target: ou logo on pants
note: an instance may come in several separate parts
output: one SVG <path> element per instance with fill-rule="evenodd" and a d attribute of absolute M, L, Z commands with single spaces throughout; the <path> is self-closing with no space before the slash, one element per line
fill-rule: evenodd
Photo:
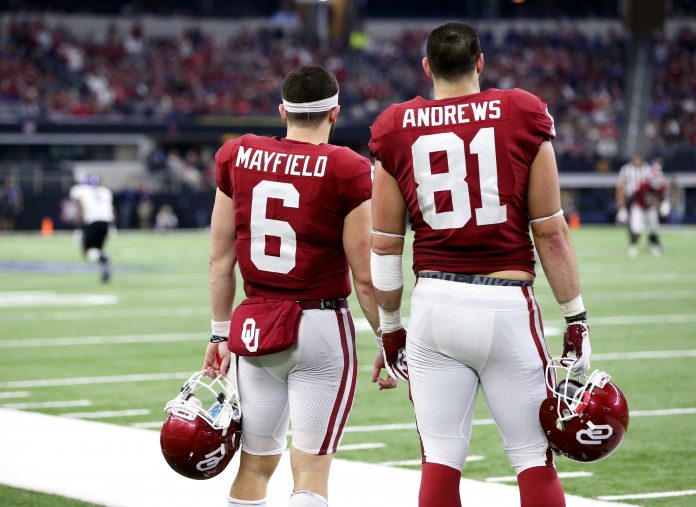
<path fill-rule="evenodd" d="M 254 318 L 250 317 L 245 320 L 243 326 L 242 331 L 241 338 L 247 349 L 252 353 L 258 351 L 258 339 L 260 330 L 256 328 L 256 323 Z"/>

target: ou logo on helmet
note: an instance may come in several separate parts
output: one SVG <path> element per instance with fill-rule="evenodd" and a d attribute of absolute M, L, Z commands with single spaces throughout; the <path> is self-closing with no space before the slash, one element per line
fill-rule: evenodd
<path fill-rule="evenodd" d="M 252 353 L 258 351 L 258 339 L 260 330 L 256 328 L 256 323 L 254 318 L 250 317 L 244 321 L 242 331 L 241 338 L 247 349 Z"/>
<path fill-rule="evenodd" d="M 614 433 L 613 427 L 607 424 L 595 425 L 589 420 L 587 424 L 587 429 L 582 429 L 576 432 L 576 437 L 577 441 L 586 445 L 599 445 L 604 441 L 610 438 Z"/>
<path fill-rule="evenodd" d="M 202 460 L 196 464 L 196 469 L 203 472 L 215 469 L 218 465 L 224 458 L 226 453 L 225 446 L 223 443 L 220 447 L 205 455 L 206 459 Z"/>

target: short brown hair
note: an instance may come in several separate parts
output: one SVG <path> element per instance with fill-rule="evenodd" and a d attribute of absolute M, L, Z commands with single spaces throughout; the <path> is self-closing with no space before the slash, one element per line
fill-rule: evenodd
<path fill-rule="evenodd" d="M 287 74 L 283 81 L 281 88 L 281 94 L 283 99 L 289 102 L 300 103 L 311 102 L 328 98 L 336 95 L 339 91 L 339 86 L 335 75 L 320 66 L 303 66 Z M 328 115 L 329 111 L 324 112 L 302 113 L 293 113 L 287 112 L 288 121 L 306 127 L 315 127 L 322 123 Z"/>
<path fill-rule="evenodd" d="M 450 81 L 454 81 L 471 72 L 476 68 L 476 61 L 481 52 L 481 47 L 478 33 L 471 27 L 463 23 L 451 21 L 437 27 L 428 36 L 426 47 L 426 53 L 432 74 L 436 77 Z"/>

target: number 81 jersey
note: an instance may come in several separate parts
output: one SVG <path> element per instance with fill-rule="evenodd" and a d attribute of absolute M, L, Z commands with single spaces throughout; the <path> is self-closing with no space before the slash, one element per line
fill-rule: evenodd
<path fill-rule="evenodd" d="M 371 197 L 371 162 L 347 148 L 324 144 L 318 145 L 274 137 L 263 137 L 247 134 L 224 144 L 216 154 L 216 177 L 218 189 L 233 199 L 236 238 L 235 247 L 247 297 L 256 296 L 279 299 L 345 298 L 350 292 L 347 261 L 343 249 L 343 227 L 345 217 L 355 208 Z"/>
<path fill-rule="evenodd" d="M 390 106 L 375 121 L 371 128 L 372 137 L 369 145 L 371 153 L 395 179 L 404 197 L 414 232 L 414 271 L 431 270 L 481 274 L 504 270 L 518 270 L 534 273 L 534 255 L 528 227 L 527 197 L 530 167 L 542 142 L 555 137 L 553 121 L 542 99 L 520 89 L 504 90 L 491 89 L 475 94 L 439 100 L 427 100 L 419 96 L 407 102 Z"/>

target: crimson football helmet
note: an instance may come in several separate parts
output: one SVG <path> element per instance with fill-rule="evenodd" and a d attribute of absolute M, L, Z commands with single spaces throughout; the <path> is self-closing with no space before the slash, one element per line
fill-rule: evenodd
<path fill-rule="evenodd" d="M 579 462 L 593 462 L 606 458 L 618 448 L 626 433 L 629 421 L 629 412 L 627 402 L 619 388 L 610 381 L 611 377 L 603 371 L 595 370 L 588 376 L 577 376 L 572 379 L 570 371 L 575 360 L 570 358 L 551 359 L 546 368 L 546 384 L 554 395 L 544 400 L 540 408 L 540 423 L 554 452 Z M 554 386 L 557 372 L 562 380 Z"/>
<path fill-rule="evenodd" d="M 241 412 L 236 381 L 223 376 L 212 379 L 204 376 L 203 372 L 197 372 L 192 375 L 183 386 L 179 395 L 166 404 L 165 411 L 169 414 L 162 427 L 160 437 L 161 450 L 166 461 L 173 470 L 188 478 L 200 480 L 214 477 L 223 471 L 239 448 L 241 439 Z M 211 407 L 206 410 L 204 406 Z"/>

